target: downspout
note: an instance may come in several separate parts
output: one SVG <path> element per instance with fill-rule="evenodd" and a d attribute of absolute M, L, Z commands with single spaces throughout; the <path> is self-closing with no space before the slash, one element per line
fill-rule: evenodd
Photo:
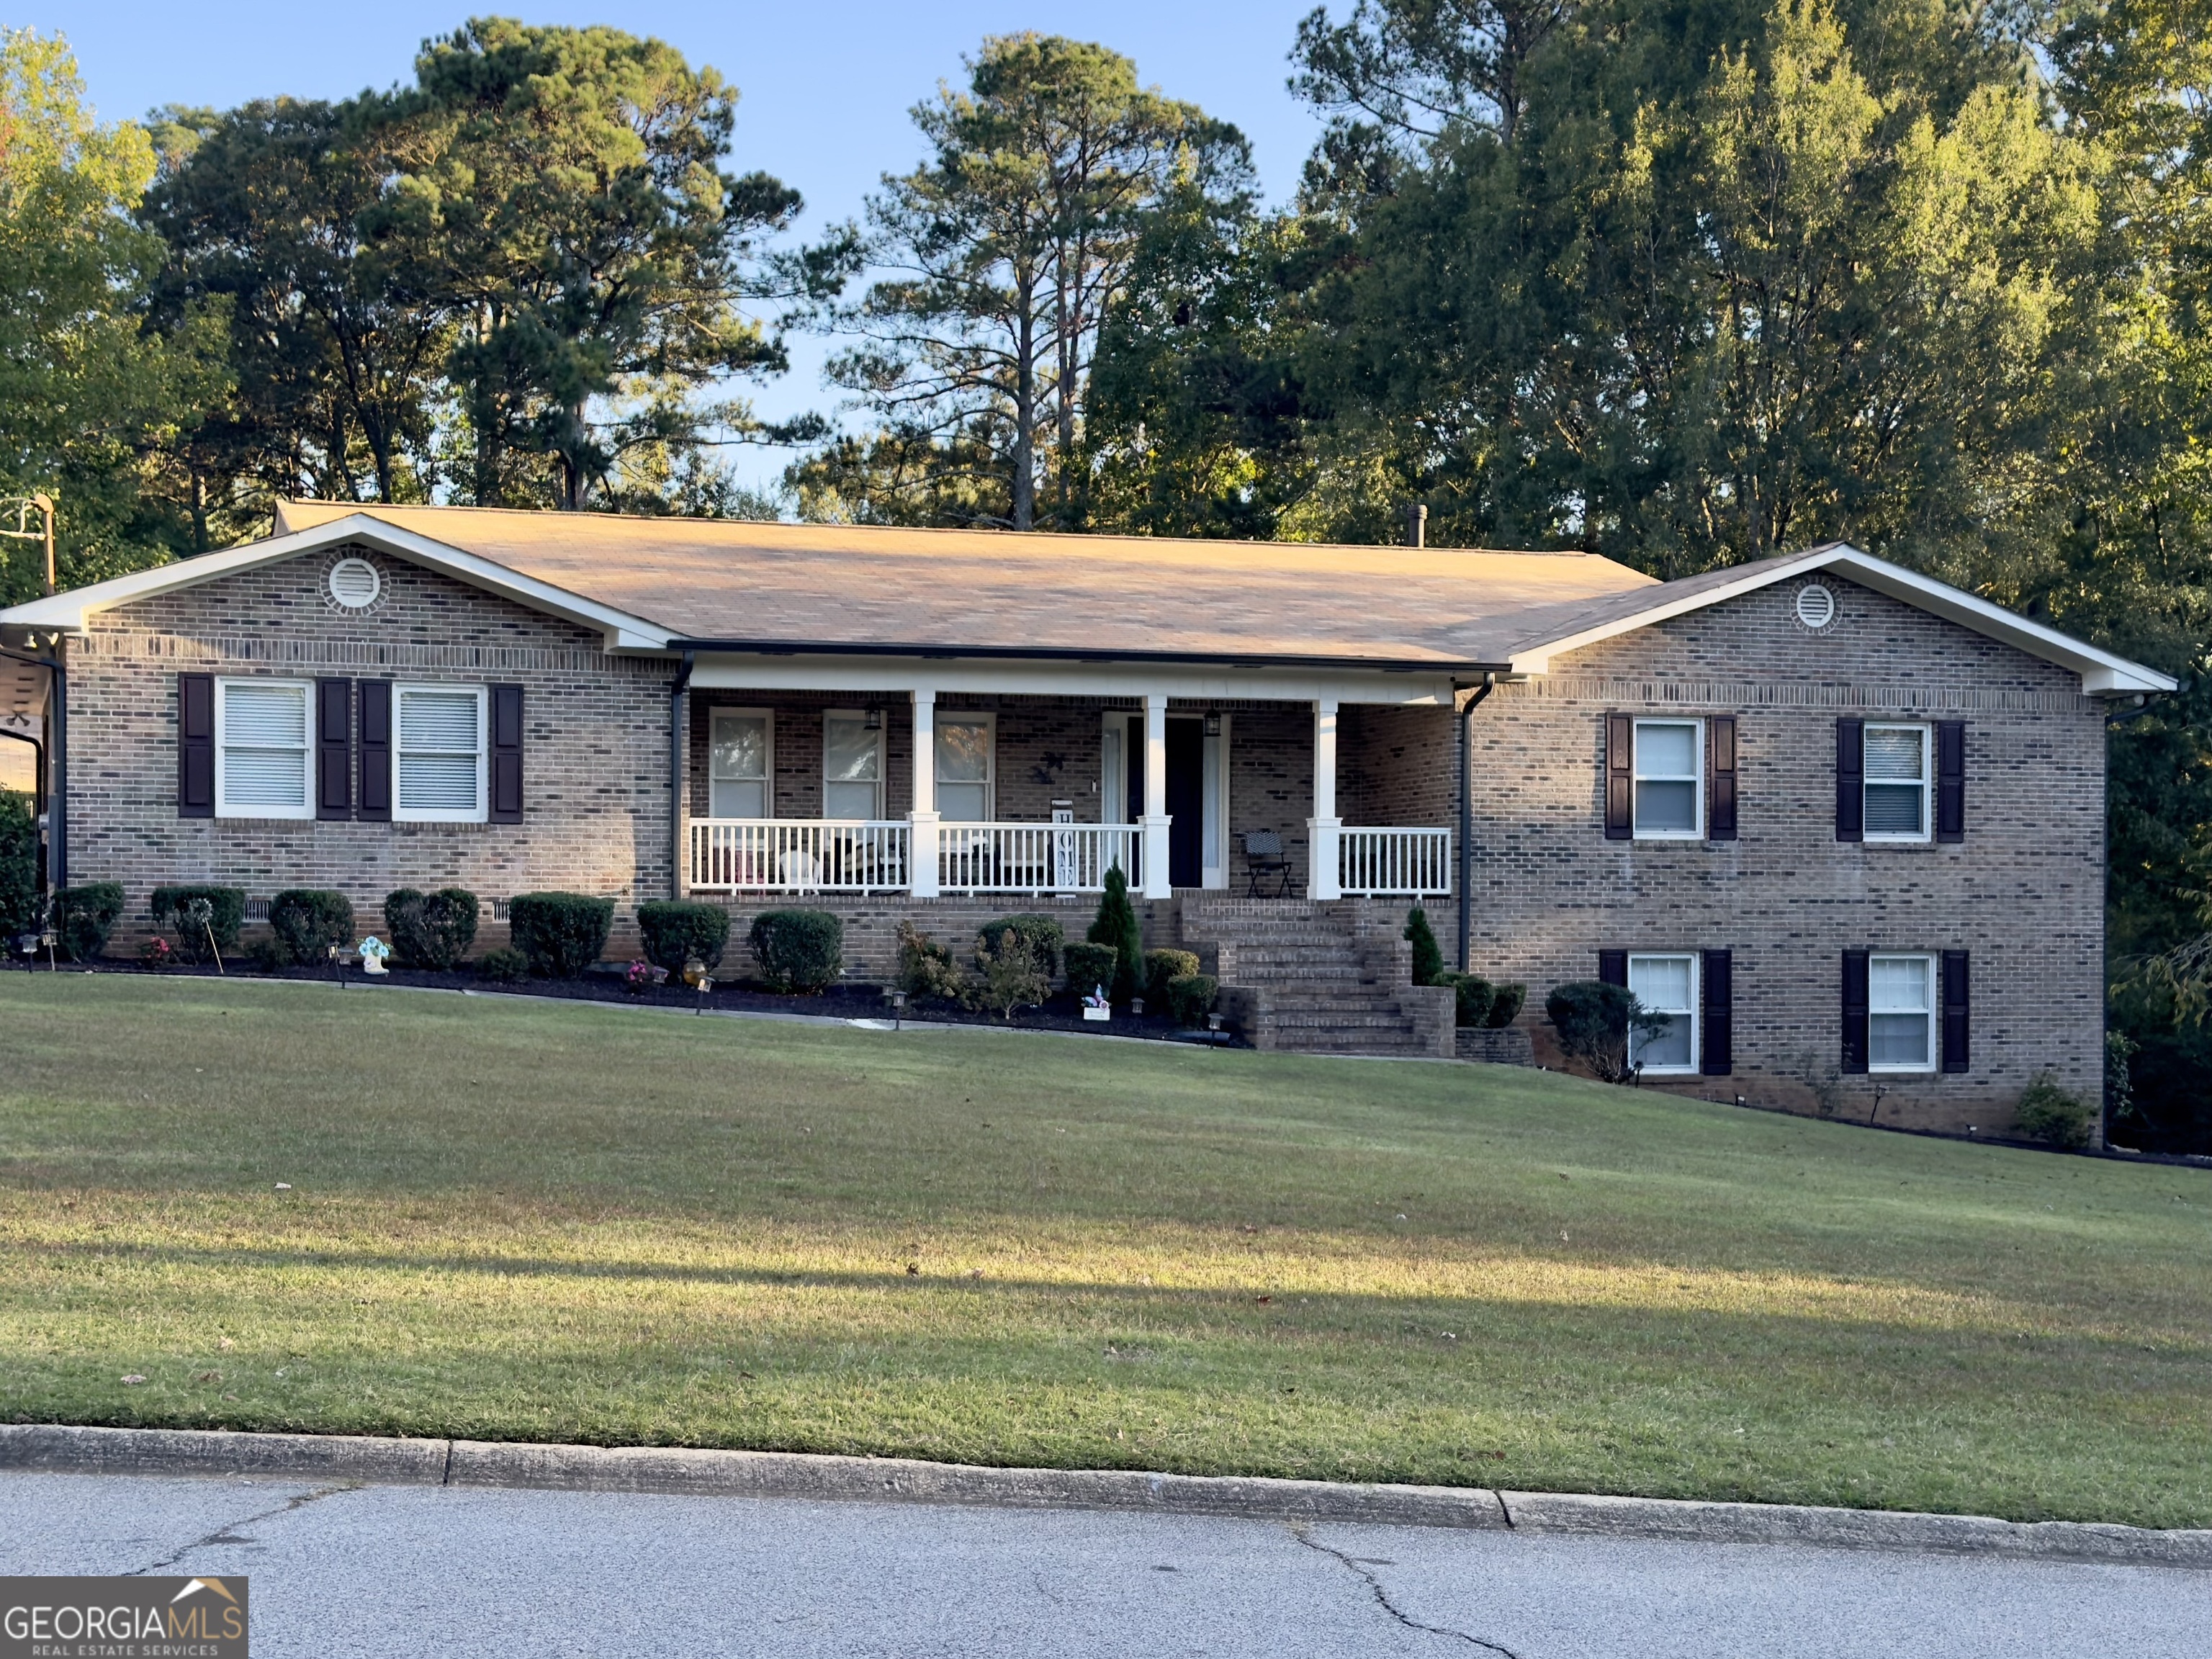
<path fill-rule="evenodd" d="M 49 893 L 63 892 L 68 885 L 66 834 L 67 699 L 65 667 L 59 653 L 57 635 L 57 654 L 52 658 L 0 647 L 0 655 L 47 668 L 52 677 L 50 693 L 51 741 L 48 757 L 52 763 L 47 790 L 47 878 Z"/>
<path fill-rule="evenodd" d="M 1482 684 L 1459 710 L 1459 775 L 1458 967 L 1461 973 L 1471 972 L 1472 877 L 1473 873 L 1471 720 L 1474 711 L 1495 689 L 1496 674 L 1486 673 Z"/>
<path fill-rule="evenodd" d="M 671 738 L 669 780 L 671 787 L 671 836 L 672 859 L 669 897 L 674 901 L 683 896 L 683 866 L 685 853 L 683 833 L 684 724 L 678 713 L 695 667 L 696 653 L 687 650 L 683 653 L 680 671 L 672 683 L 669 699 Z"/>

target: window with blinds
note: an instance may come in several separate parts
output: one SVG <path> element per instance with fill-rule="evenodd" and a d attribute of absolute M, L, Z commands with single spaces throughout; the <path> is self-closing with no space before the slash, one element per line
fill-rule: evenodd
<path fill-rule="evenodd" d="M 1863 836 L 1866 840 L 1925 841 L 1929 838 L 1929 728 L 1923 725 L 1892 725 L 1868 722 L 1863 728 Z"/>
<path fill-rule="evenodd" d="M 219 679 L 216 700 L 216 817 L 310 819 L 315 811 L 310 789 L 310 687 L 306 683 L 258 679 Z"/>
<path fill-rule="evenodd" d="M 478 686 L 401 686 L 395 688 L 394 754 L 394 818 L 412 821 L 485 822 L 486 770 L 484 696 Z"/>

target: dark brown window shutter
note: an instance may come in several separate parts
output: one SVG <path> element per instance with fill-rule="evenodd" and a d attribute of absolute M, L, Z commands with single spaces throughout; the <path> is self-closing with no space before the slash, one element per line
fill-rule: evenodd
<path fill-rule="evenodd" d="M 1835 839 L 1839 842 L 1861 842 L 1863 838 L 1863 722 L 1858 719 L 1839 718 L 1837 722 L 1836 797 Z"/>
<path fill-rule="evenodd" d="M 321 820 L 345 820 L 352 816 L 352 683 L 346 679 L 319 679 L 316 683 L 316 745 L 317 817 Z"/>
<path fill-rule="evenodd" d="M 203 673 L 185 673 L 178 675 L 178 720 L 179 725 L 177 811 L 179 817 L 214 817 L 215 807 L 214 676 Z"/>
<path fill-rule="evenodd" d="M 1625 714 L 1608 714 L 1606 722 L 1605 788 L 1605 836 L 1608 839 L 1631 839 L 1633 832 L 1632 718 Z"/>
<path fill-rule="evenodd" d="M 1847 950 L 1842 953 L 1841 1036 L 1841 1071 L 1846 1073 L 1866 1073 L 1869 1068 L 1869 952 Z"/>
<path fill-rule="evenodd" d="M 358 727 L 358 788 L 356 816 L 362 820 L 388 822 L 392 816 L 392 683 L 387 680 L 363 680 L 357 683 Z"/>
<path fill-rule="evenodd" d="M 1964 817 L 1965 723 L 1961 721 L 1938 721 L 1935 727 L 1936 768 L 1936 839 L 1940 842 L 1962 842 L 1964 839 Z"/>
<path fill-rule="evenodd" d="M 1621 950 L 1601 950 L 1598 953 L 1598 978 L 1601 982 L 1626 988 L 1627 984 L 1627 951 Z"/>
<path fill-rule="evenodd" d="M 489 688 L 490 717 L 490 795 L 489 817 L 494 823 L 520 823 L 523 817 L 523 750 L 524 745 L 523 688 L 519 685 L 494 685 Z"/>
<path fill-rule="evenodd" d="M 1706 829 L 1708 840 L 1733 841 L 1737 838 L 1737 780 L 1736 722 L 1735 716 L 1713 716 L 1707 719 L 1708 766 Z"/>
<path fill-rule="evenodd" d="M 1948 1073 L 1963 1073 L 1969 1070 L 1970 988 L 1969 953 L 1962 949 L 1941 952 L 1942 1070 Z"/>
<path fill-rule="evenodd" d="M 1725 1076 L 1732 1073 L 1732 951 L 1723 949 L 1701 952 L 1701 1043 L 1699 1068 L 1702 1075 Z"/>

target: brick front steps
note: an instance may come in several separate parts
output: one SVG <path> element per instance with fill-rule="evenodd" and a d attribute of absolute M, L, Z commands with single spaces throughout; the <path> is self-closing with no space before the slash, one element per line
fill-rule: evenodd
<path fill-rule="evenodd" d="M 1181 896 L 1177 927 L 1182 945 L 1195 951 L 1222 982 L 1222 1009 L 1257 1048 L 1297 1052 L 1455 1057 L 1453 994 L 1449 989 L 1411 984 L 1411 947 L 1401 937 L 1402 915 L 1357 902 L 1322 902 L 1291 899 L 1253 899 L 1194 893 Z"/>

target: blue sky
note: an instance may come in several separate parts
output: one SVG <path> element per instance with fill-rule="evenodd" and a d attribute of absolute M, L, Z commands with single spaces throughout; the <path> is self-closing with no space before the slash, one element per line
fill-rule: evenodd
<path fill-rule="evenodd" d="M 1014 3 L 872 3 L 863 0 L 811 0 L 769 6 L 670 0 L 600 0 L 600 3 L 519 6 L 388 0 L 334 6 L 326 0 L 201 0 L 188 9 L 126 0 L 35 0 L 14 16 L 73 43 L 94 102 L 105 118 L 135 118 L 163 103 L 228 106 L 268 94 L 335 97 L 404 80 L 421 39 L 456 27 L 473 10 L 520 15 L 536 22 L 605 22 L 669 40 L 694 63 L 713 64 L 743 93 L 732 166 L 770 171 L 805 195 L 805 232 L 854 214 L 881 172 L 911 167 L 920 152 L 908 115 L 986 34 L 1030 29 L 1097 40 L 1135 58 L 1141 79 L 1237 124 L 1252 141 L 1266 192 L 1278 201 L 1289 193 L 1320 124 L 1285 88 L 1295 25 L 1314 0 L 1122 0 L 1113 7 L 1023 0 Z M 831 394 L 819 385 L 820 342 L 799 342 L 793 374 L 754 394 L 770 416 L 830 404 Z M 779 471 L 782 458 L 762 453 L 739 470 L 751 478 Z"/>

